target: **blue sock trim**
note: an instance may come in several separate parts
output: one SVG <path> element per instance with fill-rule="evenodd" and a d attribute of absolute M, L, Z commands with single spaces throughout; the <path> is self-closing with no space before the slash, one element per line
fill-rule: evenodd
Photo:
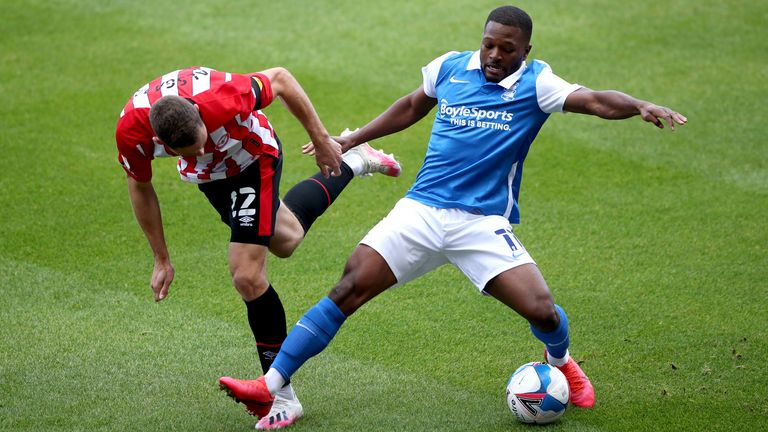
<path fill-rule="evenodd" d="M 272 366 L 287 380 L 310 358 L 318 354 L 326 348 L 347 317 L 330 298 L 325 297 L 308 311 L 304 315 L 291 330 L 285 340 L 278 355 L 273 362 Z"/>
<path fill-rule="evenodd" d="M 536 337 L 545 344 L 548 352 L 553 358 L 562 358 L 566 355 L 569 345 L 569 335 L 568 318 L 564 311 L 559 305 L 555 305 L 555 308 L 560 318 L 560 324 L 553 332 L 542 332 L 531 325 L 531 330 L 535 337 Z"/>

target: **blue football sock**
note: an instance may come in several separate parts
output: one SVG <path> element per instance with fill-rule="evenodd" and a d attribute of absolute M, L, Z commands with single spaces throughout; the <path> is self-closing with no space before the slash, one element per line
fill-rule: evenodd
<path fill-rule="evenodd" d="M 569 343 L 569 335 L 568 320 L 564 311 L 559 305 L 555 305 L 556 310 L 560 318 L 559 326 L 553 332 L 542 332 L 531 325 L 531 330 L 535 337 L 536 337 L 544 343 L 550 356 L 556 358 L 561 358 L 565 357 L 568 351 Z"/>
<path fill-rule="evenodd" d="M 325 297 L 307 312 L 290 331 L 283 343 L 281 349 L 272 366 L 288 381 L 295 371 L 300 367 L 310 358 L 321 352 L 328 344 L 335 335 L 347 317 L 330 298 Z"/>

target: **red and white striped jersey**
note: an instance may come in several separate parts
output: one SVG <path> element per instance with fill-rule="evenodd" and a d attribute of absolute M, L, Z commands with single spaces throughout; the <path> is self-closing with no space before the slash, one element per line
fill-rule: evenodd
<path fill-rule="evenodd" d="M 204 155 L 197 157 L 179 157 L 177 167 L 182 180 L 194 183 L 203 183 L 233 176 L 242 171 L 263 154 L 279 157 L 279 148 L 272 125 L 260 110 L 269 105 L 273 99 L 272 88 L 267 77 L 259 73 L 241 74 L 222 72 L 203 67 L 193 67 L 171 72 L 155 79 L 140 88 L 126 104 L 117 123 L 116 136 L 119 161 L 128 175 L 140 182 L 150 181 L 152 177 L 151 162 L 155 157 L 178 157 L 168 146 L 156 144 L 152 139 L 155 135 L 149 123 L 149 111 L 153 103 L 164 95 L 175 95 L 189 99 L 198 105 L 200 114 L 208 132 L 208 139 L 204 147 Z M 260 89 L 260 95 L 253 89 Z"/>

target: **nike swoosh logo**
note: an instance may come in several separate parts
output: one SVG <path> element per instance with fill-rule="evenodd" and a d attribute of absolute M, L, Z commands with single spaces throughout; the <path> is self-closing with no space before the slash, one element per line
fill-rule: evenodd
<path fill-rule="evenodd" d="M 296 326 L 303 328 L 309 332 L 316 337 L 317 337 L 317 333 L 307 326 L 303 324 L 300 321 L 296 323 Z"/>
<path fill-rule="evenodd" d="M 513 252 L 512 256 L 513 260 L 517 260 L 524 256 L 526 252 L 521 252 L 515 253 Z"/>
<path fill-rule="evenodd" d="M 449 80 L 449 82 L 454 83 L 469 83 L 469 81 L 463 80 L 459 80 L 457 79 L 453 76 L 451 76 Z"/>

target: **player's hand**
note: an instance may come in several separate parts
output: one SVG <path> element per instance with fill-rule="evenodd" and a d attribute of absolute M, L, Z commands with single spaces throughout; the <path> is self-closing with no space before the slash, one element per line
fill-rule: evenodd
<path fill-rule="evenodd" d="M 304 146 L 302 152 L 307 153 L 309 152 L 304 149 L 311 144 L 313 145 L 311 150 L 316 159 L 316 163 L 322 173 L 326 178 L 330 175 L 337 176 L 341 175 L 341 168 L 342 156 L 341 145 L 331 137 L 328 137 L 323 146 L 318 146 L 311 143 Z"/>
<path fill-rule="evenodd" d="M 341 145 L 342 154 L 348 150 L 352 147 L 350 140 L 347 137 L 333 136 L 332 139 Z M 315 148 L 314 143 L 310 142 L 302 146 L 302 153 L 306 155 L 315 156 Z"/>
<path fill-rule="evenodd" d="M 302 146 L 302 153 L 306 155 L 314 156 L 315 154 L 315 148 L 314 144 L 310 141 L 310 142 Z"/>
<path fill-rule="evenodd" d="M 349 137 L 349 134 L 345 135 L 347 136 L 333 137 L 334 141 L 335 140 L 340 144 L 342 149 L 342 153 L 346 152 L 347 151 L 351 148 L 355 146 L 355 145 Z"/>
<path fill-rule="evenodd" d="M 675 124 L 682 125 L 687 124 L 687 118 L 681 114 L 666 107 L 660 106 L 654 104 L 650 104 L 640 108 L 640 114 L 642 119 L 655 125 L 660 129 L 664 129 L 664 123 L 668 124 L 671 130 L 675 131 Z"/>
<path fill-rule="evenodd" d="M 158 262 L 156 259 L 153 271 L 151 282 L 151 287 L 153 291 L 155 301 L 158 302 L 162 300 L 167 296 L 169 289 L 174 277 L 174 269 L 170 262 Z"/>

